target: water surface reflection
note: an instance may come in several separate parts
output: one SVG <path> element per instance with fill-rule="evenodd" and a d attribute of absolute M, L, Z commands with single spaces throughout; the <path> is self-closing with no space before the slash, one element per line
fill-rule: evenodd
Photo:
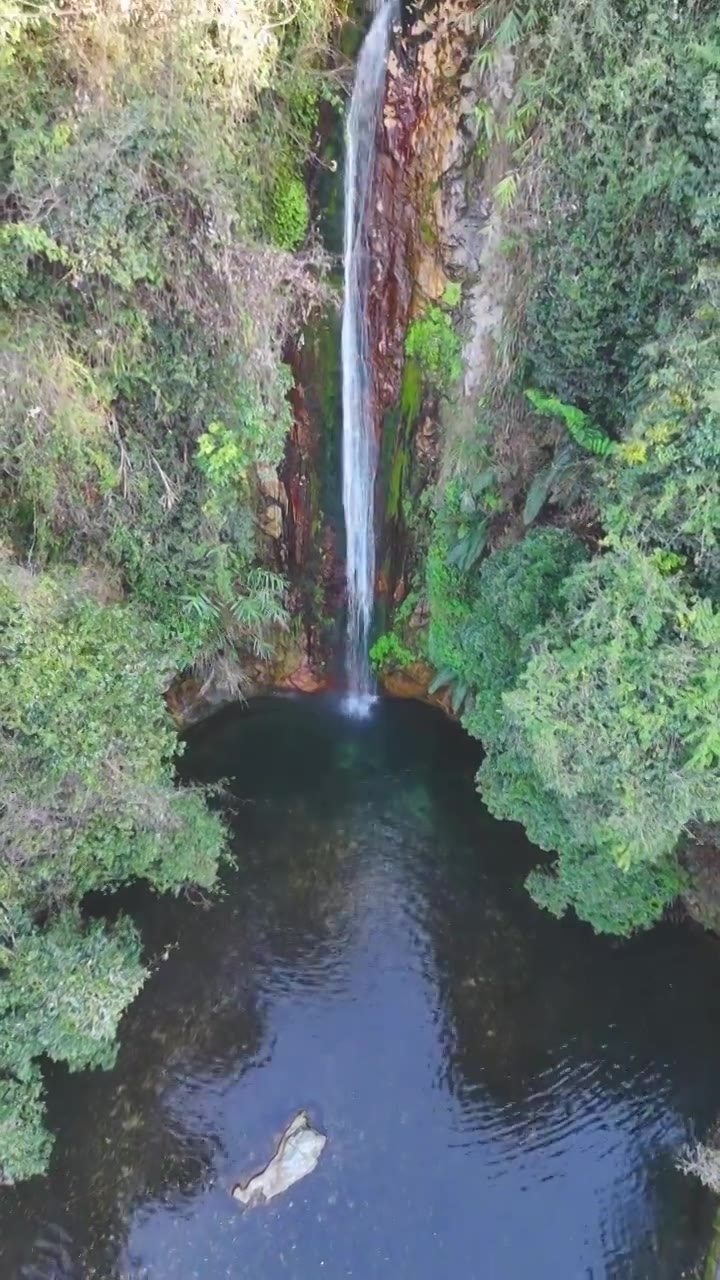
<path fill-rule="evenodd" d="M 50 1075 L 51 1118 L 59 1137 L 51 1178 L 0 1195 L 2 1277 L 115 1280 L 130 1275 L 156 1280 L 312 1280 L 316 1277 L 488 1280 L 678 1280 L 698 1259 L 711 1210 L 702 1193 L 673 1170 L 673 1153 L 689 1132 L 706 1127 L 717 1107 L 720 1058 L 720 950 L 713 940 L 671 927 L 630 943 L 600 941 L 575 922 L 556 923 L 533 907 L 521 885 L 534 856 L 517 829 L 487 817 L 472 788 L 477 752 L 458 730 L 424 707 L 385 702 L 368 721 L 350 721 L 323 699 L 276 698 L 219 716 L 196 731 L 185 766 L 197 779 L 229 779 L 237 869 L 227 869 L 225 896 L 210 905 L 133 895 L 157 972 L 125 1021 L 121 1054 L 114 1072 Z M 318 1171 L 285 1199 L 244 1216 L 228 1195 L 233 1180 L 267 1158 L 274 1137 L 300 1105 L 309 1108 L 331 1139 Z"/>

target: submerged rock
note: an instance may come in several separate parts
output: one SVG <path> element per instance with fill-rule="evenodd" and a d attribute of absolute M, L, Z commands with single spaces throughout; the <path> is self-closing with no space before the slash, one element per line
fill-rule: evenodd
<path fill-rule="evenodd" d="M 300 1111 L 289 1124 L 282 1136 L 274 1155 L 264 1170 L 250 1179 L 246 1185 L 238 1184 L 233 1189 L 233 1197 L 247 1207 L 267 1202 L 288 1189 L 316 1168 L 327 1141 L 326 1136 L 313 1129 L 306 1111 Z"/>

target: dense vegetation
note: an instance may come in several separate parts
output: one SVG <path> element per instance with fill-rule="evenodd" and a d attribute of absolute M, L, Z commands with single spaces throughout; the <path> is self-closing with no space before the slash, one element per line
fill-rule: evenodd
<path fill-rule="evenodd" d="M 431 661 L 487 753 L 477 781 L 493 813 L 523 822 L 533 842 L 554 855 L 553 865 L 531 874 L 529 887 L 536 900 L 560 916 L 569 906 L 597 929 L 625 934 L 656 921 L 684 885 L 683 847 L 720 821 L 720 201 L 720 24 L 714 4 L 607 0 L 591 5 L 544 0 L 530 10 L 490 4 L 480 10 L 480 63 L 487 77 L 508 47 L 520 57 L 515 99 L 503 117 L 484 116 L 483 147 L 498 139 L 513 164 L 495 197 L 505 208 L 517 280 L 475 440 L 462 442 L 440 491 L 428 561 Z M 501 448 L 509 427 L 541 450 L 545 461 L 528 488 L 516 485 Z M 500 485 L 501 511 L 486 502 Z"/>
<path fill-rule="evenodd" d="M 324 293 L 321 256 L 313 245 L 303 173 L 323 83 L 318 67 L 333 15 L 333 0 L 250 0 L 240 8 L 215 0 L 100 0 L 78 8 L 0 0 L 0 565 L 0 1177 L 13 1181 L 44 1169 L 52 1142 L 43 1125 L 42 1057 L 78 1068 L 112 1062 L 119 1019 L 148 972 L 137 930 L 106 895 L 133 878 L 165 892 L 215 883 L 224 828 L 201 792 L 174 785 L 176 738 L 162 699 L 175 672 L 190 670 L 241 688 L 248 655 L 267 655 L 286 620 L 283 581 L 264 564 L 255 521 L 257 469 L 278 464 L 289 422 L 288 375 L 281 358 L 286 335 Z M 474 435 L 445 460 L 427 556 L 428 656 L 466 726 L 486 747 L 478 786 L 495 815 L 519 820 L 552 861 L 529 877 L 534 898 L 559 916 L 570 907 L 596 928 L 625 934 L 654 922 L 684 886 L 683 845 L 720 821 L 720 368 L 719 305 L 720 21 L 710 0 L 679 4 L 671 0 L 540 0 L 530 8 L 485 3 L 477 15 L 484 75 L 509 48 L 518 58 L 514 100 L 497 115 L 483 102 L 481 156 L 498 144 L 511 160 L 494 196 L 505 217 L 517 284 Z M 413 321 L 407 335 L 406 388 L 422 378 L 445 398 L 461 371 L 457 284 Z M 411 664 L 417 653 L 396 628 L 374 645 L 375 666 Z M 527 440 L 542 465 L 520 484 L 502 447 L 509 435 Z M 416 589 L 395 620 L 422 615 Z"/>
<path fill-rule="evenodd" d="M 286 334 L 322 290 L 319 257 L 307 246 L 308 210 L 303 173 L 322 83 L 316 68 L 333 15 L 331 0 L 253 0 L 239 8 L 210 0 L 132 5 L 106 0 L 79 7 L 0 0 L 0 182 L 0 747 L 3 771 L 0 825 L 0 1176 L 12 1181 L 43 1169 L 49 1154 L 39 1060 L 45 1055 L 74 1069 L 113 1061 L 117 1021 L 145 978 L 140 939 L 130 920 L 99 915 L 97 895 L 138 877 L 162 891 L 213 885 L 223 848 L 223 827 L 199 792 L 174 786 L 175 734 L 162 699 L 173 674 L 191 667 L 239 685 L 246 653 L 265 654 L 285 619 L 282 580 L 259 564 L 255 536 L 254 467 L 279 462 L 288 423 L 287 373 L 280 359 Z"/>

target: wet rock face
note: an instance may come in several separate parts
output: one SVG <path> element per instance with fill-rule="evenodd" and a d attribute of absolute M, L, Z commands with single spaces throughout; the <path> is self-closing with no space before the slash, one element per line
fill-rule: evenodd
<path fill-rule="evenodd" d="M 293 571 L 302 571 L 306 563 L 313 525 L 312 478 L 318 467 L 317 427 L 308 411 L 304 386 L 307 379 L 299 348 L 293 347 L 289 361 L 294 377 L 294 384 L 289 395 L 293 416 L 293 423 L 278 481 L 285 495 L 284 552 L 285 567 Z"/>
<path fill-rule="evenodd" d="M 445 0 L 407 13 L 402 31 L 397 30 L 389 59 L 384 110 L 379 128 L 369 239 L 373 260 L 368 314 L 370 349 L 374 354 L 373 387 L 381 463 L 377 498 L 379 563 L 377 594 L 388 616 L 405 595 L 417 565 L 416 535 L 406 513 L 415 509 L 424 489 L 438 478 L 443 440 L 438 396 L 407 396 L 404 345 L 409 322 L 428 305 L 440 301 L 451 278 L 465 280 L 477 270 L 487 209 L 478 207 L 480 184 L 467 179 L 478 133 L 475 106 L 479 92 L 473 61 L 476 37 L 476 0 Z"/>
<path fill-rule="evenodd" d="M 421 661 L 410 663 L 407 667 L 384 671 L 379 680 L 385 693 L 392 697 L 408 699 L 425 702 L 450 714 L 449 695 L 445 689 L 431 695 L 429 689 L 435 676 L 435 671 L 428 663 Z"/>
<path fill-rule="evenodd" d="M 417 17 L 396 34 L 389 60 L 385 105 L 379 132 L 369 240 L 373 261 L 373 281 L 369 302 L 370 349 L 375 353 L 374 383 L 377 423 L 398 398 L 403 361 L 404 338 L 410 319 L 425 302 L 441 298 L 447 283 L 445 267 L 447 239 L 452 238 L 455 207 L 461 198 L 445 181 L 455 168 L 463 165 L 473 132 L 465 83 L 469 70 L 475 0 L 444 0 L 425 14 Z"/>

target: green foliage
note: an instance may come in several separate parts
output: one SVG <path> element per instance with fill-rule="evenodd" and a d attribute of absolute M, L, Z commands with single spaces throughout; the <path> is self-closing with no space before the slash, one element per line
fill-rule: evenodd
<path fill-rule="evenodd" d="M 440 391 L 445 391 L 462 374 L 461 345 L 449 315 L 438 306 L 431 304 L 423 314 L 411 322 L 406 335 L 405 348 L 406 355 L 417 362 L 428 381 Z"/>
<path fill-rule="evenodd" d="M 428 651 L 430 662 L 437 671 L 446 673 L 450 679 L 462 669 L 464 648 L 464 631 L 477 595 L 476 581 L 451 562 L 450 555 L 456 540 L 456 522 L 461 513 L 462 498 L 457 486 L 449 485 L 446 489 L 444 503 L 435 516 L 427 559 L 427 589 L 430 620 L 428 639 Z"/>
<path fill-rule="evenodd" d="M 379 673 L 385 671 L 401 669 L 410 665 L 415 659 L 412 652 L 394 631 L 389 631 L 379 636 L 370 649 L 370 659 L 373 669 Z"/>
<path fill-rule="evenodd" d="M 591 924 L 596 931 L 625 936 L 656 923 L 685 886 L 685 878 L 675 859 L 666 859 L 656 864 L 641 864 L 622 871 L 612 858 L 602 853 L 582 853 L 576 851 L 559 855 L 553 872 L 533 871 L 527 879 L 527 887 L 536 903 L 560 918 L 571 906 L 579 918 Z"/>
<path fill-rule="evenodd" d="M 511 171 L 503 176 L 496 185 L 493 192 L 493 196 L 496 203 L 501 210 L 509 210 L 514 203 L 517 197 L 519 185 L 519 173 L 516 171 Z"/>
<path fill-rule="evenodd" d="M 197 442 L 197 463 L 209 482 L 210 490 L 222 492 L 228 488 L 246 484 L 251 467 L 259 462 L 276 464 L 280 459 L 289 418 L 287 412 L 278 414 L 274 423 L 266 406 L 260 398 L 250 392 L 240 391 L 234 401 L 232 426 L 220 421 L 211 421 Z M 237 502 L 237 490 L 232 497 Z"/>
<path fill-rule="evenodd" d="M 547 528 L 530 532 L 523 540 L 493 552 L 480 566 L 473 608 L 462 635 L 462 665 L 458 671 L 473 691 L 473 704 L 463 721 L 468 730 L 489 745 L 496 740 L 504 722 L 502 695 L 514 687 L 528 660 L 535 631 L 558 607 L 562 582 L 583 557 L 583 547 L 574 536 L 562 530 Z"/>
<path fill-rule="evenodd" d="M 551 870 L 533 873 L 528 884 L 536 900 L 559 915 L 570 907 L 597 929 L 625 934 L 653 923 L 684 886 L 677 855 L 688 830 L 720 818 L 720 677 L 718 667 L 720 568 L 717 274 L 720 223 L 715 181 L 720 145 L 716 11 L 704 4 L 679 9 L 668 1 L 588 4 L 542 0 L 526 13 L 487 3 L 478 12 L 480 70 L 488 70 L 512 47 L 519 67 L 511 107 L 479 106 L 480 150 L 486 156 L 498 141 L 511 149 L 511 166 L 495 196 L 506 208 L 521 195 L 532 203 L 532 218 L 517 217 L 508 229 L 521 275 L 511 301 L 512 327 L 498 345 L 516 381 L 499 389 L 498 403 L 507 404 L 518 382 L 542 386 L 526 393 L 537 412 L 563 423 L 568 434 L 527 485 L 522 519 L 532 525 L 548 500 L 568 509 L 574 527 L 587 530 L 597 554 L 587 565 L 569 536 L 546 528 L 487 556 L 497 526 L 477 495 L 507 452 L 508 422 L 496 411 L 493 436 L 477 458 L 465 459 L 436 517 L 428 562 L 431 656 L 443 682 L 462 692 L 465 724 L 483 739 L 487 752 L 478 779 L 486 803 L 497 816 L 523 822 L 532 841 L 557 856 Z M 523 184 L 525 158 L 532 154 L 527 193 Z"/>
<path fill-rule="evenodd" d="M 644 549 L 676 557 L 670 562 L 677 569 L 684 563 L 714 596 L 720 587 L 720 405 L 720 335 L 715 307 L 707 306 L 672 341 L 657 352 L 657 366 L 649 381 L 648 394 L 632 427 L 619 448 L 611 469 L 604 476 L 599 498 L 606 527 L 615 537 L 630 538 Z"/>
<path fill-rule="evenodd" d="M 273 243 L 281 249 L 294 250 L 300 245 L 306 236 L 309 222 L 309 205 L 304 183 L 300 177 L 290 174 L 281 173 L 278 177 L 271 196 L 271 213 L 270 232 Z"/>
<path fill-rule="evenodd" d="M 488 535 L 488 520 L 480 519 L 473 522 L 469 528 L 463 524 L 459 539 L 448 553 L 448 563 L 455 566 L 463 573 L 467 573 L 481 557 L 485 549 Z"/>
<path fill-rule="evenodd" d="M 442 298 L 443 305 L 451 309 L 457 307 L 461 301 L 462 291 L 462 286 L 459 282 L 449 281 L 446 286 L 443 293 Z"/>
<path fill-rule="evenodd" d="M 591 452 L 600 456 L 606 456 L 615 450 L 615 442 L 599 427 L 590 421 L 588 415 L 572 405 L 565 404 L 556 397 L 547 395 L 535 389 L 528 389 L 524 394 L 539 414 L 560 418 L 563 422 L 575 443 Z"/>
<path fill-rule="evenodd" d="M 547 626 L 515 690 L 505 694 L 505 733 L 511 749 L 504 771 L 532 777 L 536 793 L 528 802 L 544 814 L 549 803 L 556 821 L 538 842 L 559 852 L 555 882 L 533 878 L 533 892 L 551 910 L 562 911 L 570 904 L 595 927 L 628 932 L 657 918 L 683 882 L 674 857 L 679 838 L 693 822 L 718 822 L 720 815 L 720 666 L 719 661 L 720 617 L 707 599 L 699 598 L 636 549 L 619 548 L 576 571 L 565 584 L 566 613 Z M 508 807 L 492 773 L 497 764 L 486 764 L 480 774 L 484 792 L 494 811 Z M 537 840 L 536 816 L 527 830 Z M 522 815 L 511 797 L 515 818 Z M 528 786 L 515 779 L 511 787 Z"/>
<path fill-rule="evenodd" d="M 255 525 L 258 470 L 279 465 L 290 420 L 289 373 L 281 358 L 288 333 L 323 295 L 321 254 L 309 248 L 301 259 L 289 253 L 306 238 L 309 207 L 301 179 L 323 83 L 317 68 L 336 9 L 331 0 L 258 0 L 221 12 L 207 0 L 147 0 L 140 15 L 124 6 L 28 7 L 0 3 L 0 175 L 4 195 L 0 223 L 0 725 L 0 1174 L 14 1181 L 43 1170 L 49 1156 L 38 1061 L 48 1056 L 75 1069 L 112 1062 L 118 1020 L 143 981 L 139 940 L 129 921 L 87 923 L 85 896 L 141 878 L 160 891 L 213 885 L 224 842 L 222 825 L 199 790 L 175 786 L 177 739 L 162 698 L 175 674 L 189 667 L 241 691 L 245 659 L 270 656 L 279 631 L 287 625 L 282 578 L 257 564 Z"/>
<path fill-rule="evenodd" d="M 549 625 L 515 690 L 504 696 L 508 732 L 528 758 L 544 787 L 554 796 L 572 833 L 574 848 L 602 854 L 627 872 L 643 864 L 661 865 L 671 859 L 681 835 L 692 822 L 714 822 L 720 818 L 720 657 L 720 616 L 707 599 L 696 596 L 635 549 L 618 548 L 574 573 L 565 585 L 566 614 Z"/>
<path fill-rule="evenodd" d="M 4 958 L 6 968 L 0 988 L 0 1060 L 3 1069 L 22 1081 L 32 1077 L 35 1059 L 44 1054 L 58 1062 L 65 1062 L 71 1070 L 112 1066 L 116 1055 L 115 1033 L 122 1013 L 142 986 L 146 974 L 140 962 L 140 942 L 136 930 L 126 918 L 109 928 L 98 922 L 83 928 L 71 913 L 65 913 L 43 929 L 34 928 L 27 922 L 24 931 L 16 932 Z"/>
<path fill-rule="evenodd" d="M 48 895 L 55 902 L 77 902 L 87 892 L 142 876 L 162 891 L 193 882 L 212 886 L 223 835 L 219 820 L 208 812 L 200 793 L 175 789 L 173 777 L 177 740 L 161 699 L 170 677 L 187 660 L 181 646 L 133 605 L 102 605 L 88 595 L 84 581 L 31 576 L 18 569 L 6 569 L 0 589 L 0 623 L 4 661 L 0 666 L 0 721 L 3 727 L 3 817 L 0 832 L 0 900 L 18 900 L 34 911 Z"/>
<path fill-rule="evenodd" d="M 6 344 L 0 350 L 0 373 L 3 383 L 3 411 L 0 417 L 0 446 L 4 462 L 2 528 L 7 537 L 31 544 L 37 557 L 52 556 L 61 546 L 67 555 L 78 550 L 94 522 L 102 524 L 104 500 L 117 484 L 117 451 L 110 427 L 107 391 L 72 355 L 67 346 L 53 334 L 42 335 L 37 324 L 28 322 L 23 333 L 13 331 L 3 335 Z"/>
<path fill-rule="evenodd" d="M 213 486 L 223 488 L 227 485 L 242 483 L 247 477 L 247 460 L 239 434 L 228 428 L 223 422 L 211 422 L 204 433 L 198 438 L 197 453 L 198 465 L 207 476 Z"/>
<path fill-rule="evenodd" d="M 52 1138 L 44 1124 L 44 1093 L 39 1068 L 35 1067 L 23 1080 L 12 1077 L 0 1077 L 0 1148 L 3 1154 L 1 1170 L 4 1183 L 20 1181 L 45 1171 L 52 1148 Z"/>
<path fill-rule="evenodd" d="M 318 82 L 309 65 L 329 26 L 330 1 L 253 0 L 236 20 L 228 13 L 221 23 L 203 0 L 158 6 L 151 0 L 140 24 L 120 10 L 99 19 L 91 7 L 65 14 L 49 8 L 41 24 L 18 28 L 15 56 L 0 66 L 0 87 L 9 106 L 0 128 L 0 152 L 8 220 L 0 229 L 0 295 L 9 309 L 0 344 L 5 392 L 1 442 L 11 461 L 2 485 L 4 524 L 14 545 L 42 560 L 109 557 L 133 588 L 142 579 L 146 602 L 179 592 L 180 581 L 202 577 L 201 563 L 219 542 L 228 541 L 251 564 L 253 503 L 250 489 L 231 515 L 211 490 L 223 486 L 222 459 L 203 451 L 220 423 L 233 438 L 238 471 L 246 473 L 256 461 L 278 462 L 290 418 L 282 348 L 289 327 L 318 293 L 317 272 L 261 240 L 274 216 L 284 248 L 296 243 L 308 217 L 300 174 L 313 125 Z M 200 439 L 205 471 L 193 466 Z"/>
<path fill-rule="evenodd" d="M 716 252 L 718 228 L 715 183 L 718 159 L 717 60 L 708 54 L 717 44 L 717 13 L 711 5 L 677 7 L 668 0 L 638 0 L 629 6 L 610 0 L 592 5 L 545 0 L 536 9 L 538 22 L 528 54 L 522 92 L 542 115 L 544 135 L 538 228 L 533 237 L 526 350 L 534 381 L 615 429 L 632 414 L 645 370 L 643 351 L 649 342 L 667 335 L 692 308 L 692 287 L 699 252 Z"/>
<path fill-rule="evenodd" d="M 551 464 L 536 473 L 527 492 L 523 513 L 523 523 L 527 526 L 535 521 L 548 499 L 567 507 L 577 494 L 576 485 L 572 482 L 580 472 L 578 451 L 572 442 L 566 441 L 557 448 Z"/>
<path fill-rule="evenodd" d="M 138 939 L 129 921 L 83 926 L 78 911 L 83 896 L 142 876 L 158 889 L 177 891 L 185 884 L 213 885 L 224 839 L 220 820 L 208 811 L 202 792 L 176 788 L 174 780 L 175 735 L 161 701 L 170 674 L 187 656 L 173 639 L 134 606 L 101 604 L 88 591 L 103 594 L 103 584 L 86 575 L 53 579 L 5 563 L 0 584 L 0 706 L 2 777 L 0 836 L 0 954 L 0 1071 L 5 1081 L 0 1099 L 0 1125 L 8 1137 L 1 1156 L 3 1176 L 16 1180 L 44 1167 L 50 1146 L 40 1130 L 40 1092 L 34 1062 L 43 1053 L 76 1068 L 112 1062 L 116 1023 L 143 981 Z"/>

